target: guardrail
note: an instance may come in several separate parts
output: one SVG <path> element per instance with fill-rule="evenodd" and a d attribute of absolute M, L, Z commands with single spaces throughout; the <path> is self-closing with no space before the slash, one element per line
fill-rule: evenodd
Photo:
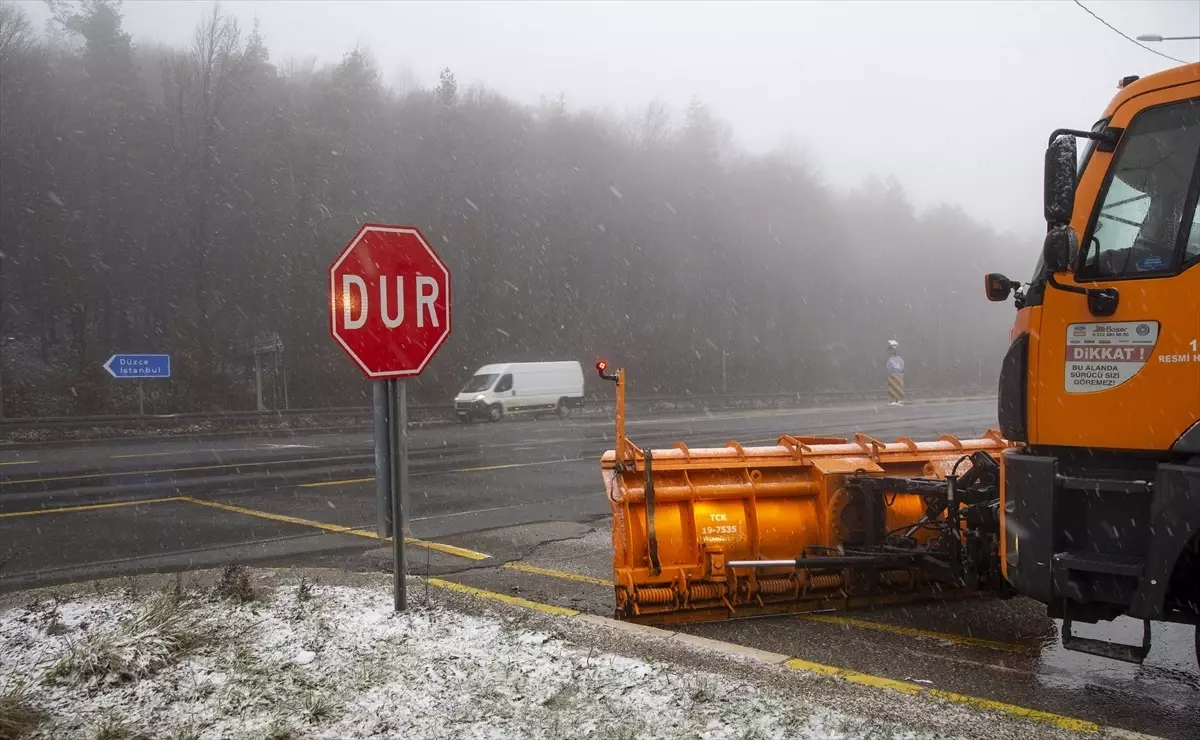
<path fill-rule="evenodd" d="M 371 406 L 353 406 L 261 411 L 215 411 L 152 415 L 102 415 L 78 417 L 19 417 L 0 420 L 0 437 L 14 430 L 99 428 L 108 427 L 159 427 L 199 425 L 224 425 L 241 422 L 284 422 L 296 420 L 371 418 Z M 814 391 L 779 393 L 737 394 L 710 396 L 689 395 L 628 397 L 626 402 L 632 412 L 744 410 L 811 406 L 839 402 L 882 400 L 886 398 L 886 388 L 861 391 Z M 434 418 L 453 419 L 453 403 L 409 405 L 410 416 L 419 421 Z M 985 390 L 977 388 L 940 389 L 936 394 L 913 389 L 908 392 L 912 398 L 954 397 L 981 394 Z M 611 410 L 613 397 L 594 395 L 586 398 L 584 414 Z"/>

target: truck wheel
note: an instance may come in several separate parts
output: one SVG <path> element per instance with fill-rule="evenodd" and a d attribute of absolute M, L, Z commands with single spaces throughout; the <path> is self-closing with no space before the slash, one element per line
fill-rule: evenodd
<path fill-rule="evenodd" d="M 556 408 L 556 414 L 561 419 L 566 419 L 571 415 L 572 411 L 565 399 L 560 399 Z"/>
<path fill-rule="evenodd" d="M 497 422 L 501 420 L 504 414 L 502 407 L 498 404 L 489 407 L 488 414 L 488 418 L 490 422 Z"/>

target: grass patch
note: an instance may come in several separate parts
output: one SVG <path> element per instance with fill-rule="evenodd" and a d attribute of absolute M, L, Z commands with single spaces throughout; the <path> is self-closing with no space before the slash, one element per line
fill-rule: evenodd
<path fill-rule="evenodd" d="M 309 723 L 318 723 L 331 717 L 335 709 L 335 705 L 332 699 L 326 694 L 311 692 L 304 696 L 301 703 L 301 713 Z"/>
<path fill-rule="evenodd" d="M 571 683 L 564 683 L 554 694 L 541 703 L 550 710 L 562 710 L 569 709 L 573 704 L 574 697 L 579 693 L 578 687 Z"/>
<path fill-rule="evenodd" d="M 11 679 L 0 693 L 0 740 L 15 740 L 36 727 L 46 719 L 46 715 L 27 700 L 25 683 Z"/>
<path fill-rule="evenodd" d="M 108 630 L 94 630 L 72 646 L 51 668 L 47 675 L 48 681 L 91 686 L 115 685 L 143 678 L 170 664 L 180 656 L 207 642 L 211 635 L 197 624 L 192 614 L 194 604 L 167 592 L 153 597 L 141 612 Z"/>
<path fill-rule="evenodd" d="M 299 602 L 306 602 L 312 599 L 313 593 L 313 584 L 304 577 L 302 576 L 298 584 L 296 596 Z"/>
<path fill-rule="evenodd" d="M 264 740 L 292 740 L 295 736 L 294 730 L 288 724 L 282 720 L 277 719 L 268 727 L 264 736 Z"/>
<path fill-rule="evenodd" d="M 151 740 L 148 735 L 140 731 L 129 722 L 111 713 L 106 713 L 101 716 L 94 728 L 93 740 Z"/>
<path fill-rule="evenodd" d="M 239 564 L 230 564 L 223 569 L 215 589 L 216 594 L 221 598 L 239 603 L 247 603 L 256 600 L 256 595 L 250 582 L 248 569 Z"/>

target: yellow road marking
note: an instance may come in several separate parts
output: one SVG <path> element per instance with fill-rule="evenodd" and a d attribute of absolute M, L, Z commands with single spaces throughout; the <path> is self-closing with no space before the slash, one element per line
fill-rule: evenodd
<path fill-rule="evenodd" d="M 584 575 L 544 568 L 519 562 L 506 562 L 503 567 L 514 570 L 534 574 L 604 586 L 612 586 L 612 582 L 608 580 Z"/>
<path fill-rule="evenodd" d="M 148 457 L 165 456 L 179 454 L 176 452 L 153 452 L 149 453 L 135 453 L 110 456 L 110 459 L 120 459 L 135 458 Z"/>
<path fill-rule="evenodd" d="M 504 469 L 546 465 L 580 461 L 585 458 L 568 459 L 522 463 L 503 464 L 487 466 L 454 469 L 443 471 L 423 471 L 410 474 L 412 476 L 422 476 L 438 474 L 463 473 L 481 472 Z M 360 478 L 331 481 L 324 481 L 301 484 L 300 487 L 312 488 L 373 482 L 376 478 L 373 476 Z"/>
<path fill-rule="evenodd" d="M 880 622 L 825 614 L 795 614 L 796 617 L 812 621 L 903 635 L 909 637 L 926 638 L 1003 651 L 1030 654 L 1038 652 L 1035 648 L 1018 644 L 889 624 Z M 523 572 L 604 586 L 613 586 L 613 581 L 564 571 L 545 568 L 520 562 L 508 562 L 502 567 Z"/>
<path fill-rule="evenodd" d="M 168 497 L 164 498 L 143 499 L 109 503 L 83 505 L 3 513 L 0 513 L 0 519 L 21 517 L 48 514 L 113 508 L 134 506 L 144 504 L 186 501 L 184 497 Z"/>
<path fill-rule="evenodd" d="M 354 484 L 370 482 L 375 481 L 375 476 L 368 477 L 342 480 L 316 482 L 301 484 L 300 487 L 309 488 L 325 487 L 330 486 Z"/>
<path fill-rule="evenodd" d="M 333 533 L 357 536 L 380 540 L 377 534 L 370 530 L 326 523 L 227 504 L 202 500 L 187 496 L 176 499 L 186 502 L 264 519 L 314 528 Z M 451 545 L 412 538 L 405 538 L 405 544 L 446 553 L 473 560 L 487 560 L 490 556 L 486 554 Z M 382 541 L 391 541 L 391 537 L 382 539 Z"/>
<path fill-rule="evenodd" d="M 1068 730 L 1079 732 L 1098 733 L 1101 728 L 1097 723 L 997 701 L 965 695 L 864 673 L 794 658 L 785 664 L 789 669 L 839 677 L 851 683 L 913 695 L 924 695 L 952 702 L 995 711 L 1031 720 L 1049 723 Z"/>
<path fill-rule="evenodd" d="M 1098 723 L 1002 702 L 965 695 L 938 689 L 928 688 L 920 685 L 812 662 L 794 657 L 785 664 L 790 669 L 838 677 L 852 683 L 912 695 L 924 695 L 977 708 L 996 711 L 1025 719 L 1048 723 L 1075 732 L 1098 733 L 1101 728 Z"/>
<path fill-rule="evenodd" d="M 923 687 L 919 685 L 864 673 L 808 661 L 798 658 L 792 658 L 784 665 L 794 670 L 816 673 L 824 675 L 840 677 L 850 682 L 877 688 L 892 690 L 908 694 L 917 694 L 922 692 Z"/>
<path fill-rule="evenodd" d="M 109 472 L 7 481 L 0 484 L 19 484 L 60 481 L 118 477 L 212 470 L 235 468 L 260 467 L 266 465 L 277 465 L 286 464 L 286 461 L 266 461 L 173 468 L 155 470 L 125 471 Z M 304 462 L 321 462 L 347 459 L 354 456 L 334 456 L 321 458 L 307 458 Z"/>
<path fill-rule="evenodd" d="M 232 505 L 198 499 L 191 497 L 181 497 L 181 500 L 194 504 L 269 520 L 315 528 L 338 534 L 345 534 L 378 539 L 377 535 L 373 532 L 368 530 L 326 523 Z"/>
<path fill-rule="evenodd" d="M 950 641 L 959 644 L 1017 653 L 1034 654 L 1039 651 L 1031 646 L 940 632 L 873 621 L 825 614 L 802 614 L 801 617 L 810 621 L 849 626 L 857 628 L 892 633 L 911 637 Z"/>
<path fill-rule="evenodd" d="M 431 550 L 438 551 L 468 559 L 480 561 L 491 557 L 487 554 L 447 544 L 410 538 L 406 538 L 404 543 Z M 391 541 L 390 537 L 385 540 Z"/>
<path fill-rule="evenodd" d="M 38 461 L 32 460 L 26 461 L 18 461 L 0 462 L 0 466 L 7 466 L 24 465 L 36 463 Z"/>
<path fill-rule="evenodd" d="M 1071 731 L 1096 734 L 1100 732 L 1101 726 L 1094 722 L 992 700 L 927 687 L 907 682 L 813 662 L 794 657 L 784 664 L 790 669 L 840 678 L 849 682 L 873 688 L 892 691 L 914 696 L 921 695 L 986 710 L 996 711 L 1023 719 L 1051 724 Z M 573 617 L 582 614 L 576 610 L 532 601 L 437 578 L 427 578 L 426 582 L 436 587 L 554 615 Z M 725 643 L 736 647 L 735 643 Z"/>
<path fill-rule="evenodd" d="M 536 602 L 513 596 L 489 591 L 458 583 L 437 578 L 427 578 L 426 582 L 436 587 L 474 596 L 534 610 L 552 615 L 573 616 L 580 614 L 577 610 Z"/>

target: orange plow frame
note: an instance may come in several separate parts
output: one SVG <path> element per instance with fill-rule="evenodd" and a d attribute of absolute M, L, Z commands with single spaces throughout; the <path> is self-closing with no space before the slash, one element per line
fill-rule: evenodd
<path fill-rule="evenodd" d="M 602 471 L 613 517 L 613 563 L 617 617 L 647 623 L 698 621 L 775 613 L 850 608 L 967 594 L 975 589 L 964 582 L 941 582 L 915 563 L 919 555 L 945 544 L 949 506 L 932 506 L 928 495 L 904 490 L 886 491 L 874 499 L 847 482 L 869 477 L 930 482 L 970 471 L 972 454 L 981 452 L 995 459 L 1009 444 L 992 430 L 981 439 L 961 440 L 946 435 L 928 443 L 902 438 L 888 444 L 860 434 L 850 439 L 782 435 L 775 446 L 745 447 L 733 441 L 723 448 L 691 449 L 681 442 L 666 450 L 641 450 L 624 436 L 624 372 L 604 377 L 617 382 L 617 447 L 602 456 Z M 877 547 L 866 557 L 861 547 L 902 531 L 910 554 Z M 967 526 L 954 520 L 953 533 Z"/>

